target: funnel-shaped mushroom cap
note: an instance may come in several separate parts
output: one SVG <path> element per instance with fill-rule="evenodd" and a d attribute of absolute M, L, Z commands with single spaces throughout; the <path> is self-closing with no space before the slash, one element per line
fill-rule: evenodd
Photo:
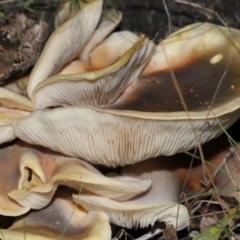
<path fill-rule="evenodd" d="M 32 94 L 32 99 L 35 107 L 42 109 L 51 106 L 56 106 L 63 105 L 61 106 L 76 105 L 91 105 L 95 106 L 113 103 L 129 84 L 137 78 L 149 59 L 154 47 L 153 43 L 147 39 L 141 39 L 136 43 L 115 62 L 106 68 L 100 70 L 89 72 L 84 72 L 79 74 L 63 75 L 56 75 L 43 81 L 37 85 Z"/>
<path fill-rule="evenodd" d="M 120 226 L 129 228 L 138 227 L 142 228 L 147 226 L 152 225 L 157 221 L 164 222 L 167 224 L 172 225 L 178 230 L 185 228 L 189 223 L 189 216 L 188 211 L 186 207 L 178 203 L 162 203 L 146 204 L 142 204 L 135 202 L 119 202 L 102 197 L 87 195 L 86 194 L 76 195 L 74 193 L 73 197 L 74 201 L 84 207 L 87 211 L 96 210 L 104 212 L 109 216 L 110 222 Z"/>
<path fill-rule="evenodd" d="M 81 10 L 75 15 L 56 29 L 47 42 L 41 55 L 37 63 L 31 73 L 28 86 L 28 96 L 32 99 L 32 93 L 34 88 L 42 81 L 48 77 L 54 74 L 65 64 L 77 56 L 87 41 L 94 31 L 99 21 L 101 15 L 102 9 L 102 0 L 93 0 L 88 3 L 84 4 L 81 0 Z"/>
<path fill-rule="evenodd" d="M 120 95 L 111 95 L 113 91 L 108 91 L 107 97 L 101 92 L 100 97 L 105 100 L 97 102 L 102 105 L 107 98 L 107 105 L 96 107 L 73 107 L 57 109 L 50 111 L 41 111 L 35 112 L 28 117 L 15 120 L 15 134 L 25 141 L 42 145 L 69 155 L 83 158 L 95 163 L 99 163 L 111 166 L 130 164 L 161 155 L 170 155 L 188 150 L 208 141 L 213 138 L 218 136 L 239 118 L 240 110 L 240 80 L 240 57 L 238 49 L 240 44 L 236 39 L 240 32 L 205 23 L 206 24 L 192 25 L 184 28 L 181 33 L 173 35 L 157 47 L 166 51 L 157 51 L 150 62 L 154 66 L 151 70 L 155 75 L 148 74 L 136 79 L 124 88 Z M 173 84 L 169 70 L 170 64 L 176 76 L 189 110 L 188 114 L 184 112 L 181 102 Z M 181 49 L 188 44 L 186 55 L 177 55 L 172 49 Z M 77 90 L 81 96 L 87 92 L 74 89 L 70 89 L 76 94 Z M 94 99 L 99 96 L 99 93 L 87 99 Z M 68 94 L 57 98 L 67 98 Z M 169 57 L 169 67 L 166 62 Z M 222 77 L 222 84 L 218 83 Z M 65 99 L 63 103 L 69 101 Z M 110 101 L 115 98 L 115 102 Z M 159 71 L 156 70 L 159 65 Z"/>
<path fill-rule="evenodd" d="M 9 196 L 21 205 L 27 207 L 34 209 L 39 209 L 45 207 L 51 200 L 59 184 L 60 185 L 65 185 L 70 186 L 81 192 L 90 192 L 96 195 L 105 196 L 112 199 L 121 200 L 125 200 L 137 195 L 147 190 L 151 184 L 151 180 L 139 180 L 135 178 L 120 176 L 117 178 L 104 177 L 97 169 L 85 162 L 80 160 L 47 153 L 42 154 L 38 152 L 34 152 L 29 149 L 27 152 L 22 155 L 19 165 L 20 173 L 18 188 L 10 192 Z"/>
<path fill-rule="evenodd" d="M 64 188 L 64 192 L 58 193 L 50 205 L 43 209 L 38 211 L 32 211 L 18 220 L 7 230 L 1 230 L 5 240 L 18 240 L 24 238 L 34 240 L 55 240 L 59 239 L 66 240 L 111 240 L 111 228 L 106 214 L 99 212 L 92 212 L 86 213 L 80 206 L 76 206 L 72 201 L 69 196 L 71 192 Z"/>
<path fill-rule="evenodd" d="M 12 140 L 16 137 L 14 133 L 13 132 L 12 121 L 15 119 L 25 116 L 29 114 L 29 111 L 32 111 L 33 109 L 32 103 L 25 97 L 5 88 L 1 87 L 0 88 L 0 144 L 4 142 L 10 141 Z"/>

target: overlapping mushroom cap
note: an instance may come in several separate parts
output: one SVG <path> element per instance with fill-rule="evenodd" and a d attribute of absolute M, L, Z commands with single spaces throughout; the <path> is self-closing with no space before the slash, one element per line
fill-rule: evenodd
<path fill-rule="evenodd" d="M 49 39 L 38 62 L 31 73 L 28 89 L 28 95 L 32 101 L 20 99 L 25 105 L 22 109 L 24 114 L 18 113 L 17 117 L 6 117 L 1 123 L 1 133 L 5 125 L 10 133 L 2 138 L 1 142 L 8 141 L 17 136 L 26 142 L 47 147 L 70 156 L 82 158 L 90 162 L 114 167 L 139 162 L 149 158 L 161 155 L 170 155 L 190 149 L 215 137 L 222 133 L 222 128 L 227 128 L 239 118 L 239 67 L 239 43 L 236 39 L 239 35 L 239 31 L 227 29 L 209 24 L 191 25 L 171 35 L 156 47 L 149 39 L 126 32 L 115 33 L 104 39 L 116 26 L 121 18 L 121 14 L 108 9 L 102 15 L 102 0 L 93 0 L 86 4 L 81 2 L 81 10 L 77 12 L 67 9 L 68 4 L 63 8 L 61 17 L 57 19 L 56 26 L 60 25 Z M 11 208 L 17 208 L 22 213 L 27 212 L 30 208 L 39 209 L 49 204 L 58 186 L 62 184 L 78 190 L 82 188 L 82 194 L 73 196 L 74 200 L 88 210 L 96 209 L 107 212 L 112 222 L 127 227 L 139 226 L 144 227 L 158 220 L 171 224 L 177 229 L 181 229 L 188 225 L 188 215 L 185 207 L 177 203 L 177 198 L 164 203 L 160 202 L 142 203 L 141 198 L 152 192 L 136 196 L 150 188 L 150 181 L 138 180 L 128 177 L 109 178 L 104 176 L 94 168 L 78 159 L 56 155 L 42 155 L 31 150 L 24 153 L 14 164 L 15 173 L 19 166 L 18 182 L 4 190 L 3 199 L 11 202 Z M 173 83 L 175 77 L 177 80 L 189 110 L 187 113 Z M 9 112 L 12 103 L 5 99 L 3 94 L 2 101 Z M 182 57 L 182 49 L 187 49 Z M 186 217 L 178 219 L 178 214 Z"/>
<path fill-rule="evenodd" d="M 35 148 L 19 141 L 16 144 L 0 148 L 0 166 L 2 169 L 2 176 L 5 180 L 2 184 L 0 195 L 0 214 L 8 216 L 18 216 L 27 212 L 31 209 L 41 209 L 49 205 L 47 208 L 55 208 L 55 203 L 51 201 L 59 185 L 64 185 L 72 188 L 74 200 L 82 206 L 89 212 L 93 210 L 98 210 L 108 214 L 112 223 L 125 227 L 145 227 L 152 224 L 156 221 L 162 221 L 168 224 L 173 224 L 176 229 L 181 229 L 187 226 L 188 222 L 188 214 L 185 206 L 177 204 L 180 183 L 169 170 L 165 170 L 161 163 L 157 159 L 150 164 L 146 161 L 139 164 L 139 166 L 130 166 L 122 172 L 122 176 L 104 176 L 95 168 L 84 161 L 59 155 L 43 148 Z M 169 193 L 164 198 L 159 199 L 163 191 L 165 184 L 161 185 L 156 181 L 156 176 L 159 180 L 159 174 L 161 178 L 172 182 L 173 187 Z M 128 171 L 135 168 L 139 174 L 129 174 Z M 42 211 L 40 211 L 38 216 L 42 217 Z M 71 194 L 66 191 L 68 198 Z M 31 212 L 29 216 L 35 216 Z M 77 195 L 76 191 L 80 191 Z M 32 224 L 30 220 L 28 224 Z M 11 232 L 7 234 L 15 234 Z"/>
<path fill-rule="evenodd" d="M 34 89 L 32 96 L 37 107 L 66 106 L 50 110 L 39 110 L 27 117 L 14 121 L 14 130 L 16 135 L 23 140 L 32 143 L 42 145 L 71 156 L 80 157 L 92 162 L 112 166 L 131 164 L 159 155 L 172 155 L 196 147 L 198 143 L 203 143 L 221 134 L 224 128 L 231 126 L 239 117 L 239 89 L 238 78 L 240 74 L 238 66 L 240 61 L 238 49 L 240 44 L 236 39 L 240 32 L 205 23 L 191 25 L 171 35 L 157 46 L 151 59 L 140 77 L 139 75 L 150 56 L 154 45 L 146 39 L 140 39 L 125 53 L 108 67 L 98 70 L 88 70 L 78 74 L 56 75 L 40 82 Z M 188 108 L 190 112 L 185 112 L 172 81 L 170 73 L 174 73 L 178 81 Z M 180 56 L 180 51 L 187 46 L 184 56 Z M 87 63 L 81 60 L 82 67 Z M 97 48 L 105 45 L 106 41 Z M 222 84 L 218 83 L 222 77 Z M 215 97 L 216 88 L 218 92 Z M 222 127 L 218 124 L 220 120 Z"/>

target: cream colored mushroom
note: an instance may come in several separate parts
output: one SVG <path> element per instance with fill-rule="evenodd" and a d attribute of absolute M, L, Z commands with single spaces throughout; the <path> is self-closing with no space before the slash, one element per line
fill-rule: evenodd
<path fill-rule="evenodd" d="M 81 10 L 78 12 L 71 18 L 58 27 L 50 37 L 47 42 L 39 59 L 32 71 L 30 77 L 27 91 L 30 98 L 32 98 L 32 93 L 35 87 L 42 81 L 48 77 L 56 73 L 65 64 L 76 57 L 79 53 L 90 37 L 94 31 L 98 23 L 101 16 L 102 10 L 102 0 L 91 0 L 90 2 L 85 4 L 83 1 L 79 1 L 81 5 Z"/>
<path fill-rule="evenodd" d="M 151 180 L 139 180 L 134 178 L 121 176 L 123 177 L 114 178 L 106 177 L 95 168 L 89 164 L 79 159 L 76 159 L 54 154 L 53 152 L 49 152 L 45 149 L 38 151 L 32 148 L 28 148 L 20 157 L 19 164 L 18 186 L 7 193 L 8 195 L 22 206 L 33 209 L 39 209 L 45 207 L 51 200 L 55 192 L 59 185 L 69 186 L 76 189 L 78 191 L 106 197 L 117 200 L 126 200 L 147 190 L 151 184 Z"/>
<path fill-rule="evenodd" d="M 78 13 L 78 8 L 71 6 L 71 2 L 70 1 L 66 1 L 66 2 L 60 5 L 59 8 L 56 13 L 55 17 L 54 26 L 55 24 L 55 29 L 59 27 L 62 24 L 70 19 L 75 15 Z M 82 1 L 77 1 L 78 4 L 79 2 L 79 6 L 82 6 Z"/>
<path fill-rule="evenodd" d="M 238 66 L 240 62 L 238 49 L 239 43 L 236 39 L 240 31 L 227 29 L 214 25 L 205 23 L 184 28 L 175 35 L 162 42 L 158 48 L 166 50 L 159 59 L 159 64 L 163 62 L 168 57 L 181 89 L 189 109 L 189 113 L 183 112 L 183 107 L 171 79 L 168 66 L 165 61 L 165 67 L 160 66 L 156 76 L 145 73 L 140 79 L 136 78 L 130 85 L 122 86 L 121 91 L 111 91 L 103 85 L 101 89 L 105 89 L 106 95 L 102 92 L 97 94 L 94 99 L 100 96 L 98 104 L 104 104 L 103 99 L 108 99 L 108 104 L 95 107 L 67 107 L 51 110 L 37 111 L 27 117 L 14 121 L 14 133 L 23 140 L 32 143 L 42 145 L 71 156 L 80 157 L 92 162 L 113 166 L 131 164 L 153 157 L 161 155 L 170 155 L 188 150 L 208 141 L 213 138 L 218 136 L 239 118 L 240 108 L 239 87 L 238 78 L 240 74 Z M 215 91 L 227 67 L 226 74 L 214 100 Z M 176 53 L 188 44 L 185 55 L 179 57 Z M 71 85 L 66 84 L 68 88 L 85 95 L 87 87 L 80 90 L 72 89 Z M 149 66 L 156 66 L 156 60 L 159 55 L 158 50 Z M 66 103 L 67 96 L 63 96 L 62 104 Z M 179 65 L 179 59 L 185 64 Z M 223 58 L 215 57 L 221 54 Z M 151 69 L 156 73 L 156 68 Z M 175 49 L 174 53 L 171 49 Z"/>
<path fill-rule="evenodd" d="M 5 240 L 18 240 L 24 238 L 34 240 L 55 240 L 59 239 L 66 240 L 70 239 L 71 240 L 111 240 L 111 228 L 106 214 L 99 212 L 85 212 L 80 206 L 76 206 L 71 200 L 70 196 L 71 192 L 68 188 L 58 192 L 50 205 L 43 209 L 38 211 L 32 211 L 20 218 L 7 230 L 1 230 L 1 234 L 3 235 Z"/>
<path fill-rule="evenodd" d="M 107 213 L 111 222 L 120 226 L 129 228 L 146 227 L 153 224 L 157 221 L 164 222 L 167 224 L 172 225 L 179 230 L 185 228 L 189 223 L 189 215 L 186 207 L 178 203 L 181 183 L 170 167 L 159 158 L 147 160 L 133 165 L 126 166 L 121 171 L 122 176 L 130 176 L 139 179 L 151 179 L 152 183 L 151 188 L 147 191 L 129 200 L 120 202 L 112 200 L 106 197 L 92 196 L 84 194 L 76 195 L 75 193 L 73 196 L 74 201 L 84 207 L 88 211 L 93 210 L 97 210 Z"/>
<path fill-rule="evenodd" d="M 109 103 L 109 98 L 113 103 L 116 93 L 120 94 L 126 84 L 130 84 L 131 80 L 135 78 L 139 74 L 149 58 L 154 46 L 154 44 L 146 39 L 133 46 L 129 51 L 120 58 L 116 63 L 112 62 L 111 65 L 101 71 L 95 71 L 88 74 L 81 74 L 68 76 L 68 77 L 56 75 L 46 79 L 40 79 L 38 72 L 46 72 L 46 61 L 54 56 L 50 56 L 52 49 L 52 43 L 56 42 L 59 46 L 66 43 L 62 39 L 66 31 L 75 32 L 75 25 L 77 20 L 76 15 L 68 20 L 68 22 L 57 28 L 55 32 L 47 43 L 41 57 L 37 63 L 31 74 L 28 87 L 28 93 L 36 108 L 45 108 L 49 106 L 70 105 L 90 105 L 96 105 Z M 112 9 L 104 11 L 99 24 L 89 37 L 89 41 L 85 42 L 84 46 L 79 46 L 80 68 L 85 72 L 89 65 L 87 62 L 91 61 L 89 54 L 93 48 L 103 40 L 117 25 L 121 18 L 121 14 Z M 69 59 L 66 58 L 66 47 L 59 47 L 58 57 L 67 63 L 72 58 L 76 57 L 76 51 L 68 50 Z M 55 72 L 56 64 L 49 64 L 48 66 L 50 73 L 46 77 L 52 76 Z M 81 28 L 77 28 L 77 32 L 84 33 Z M 84 8 L 78 14 L 85 16 L 82 12 Z M 71 46 L 76 44 L 70 42 Z M 130 67 L 134 71 L 129 71 Z M 124 49 L 128 50 L 127 45 Z M 59 66 L 64 64 L 57 63 Z M 72 41 L 76 40 L 74 36 Z M 66 70 L 61 71 L 63 74 Z M 61 32 L 61 34 L 56 33 Z"/>

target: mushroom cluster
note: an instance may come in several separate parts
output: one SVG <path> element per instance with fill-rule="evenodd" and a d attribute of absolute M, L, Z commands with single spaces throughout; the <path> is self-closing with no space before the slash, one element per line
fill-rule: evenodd
<path fill-rule="evenodd" d="M 156 46 L 147 37 L 126 31 L 112 32 L 121 20 L 122 14 L 114 9 L 102 10 L 103 0 L 81 1 L 79 0 L 81 10 L 70 9 L 69 2 L 64 4 L 56 17 L 56 29 L 48 40 L 38 61 L 30 74 L 26 97 L 5 88 L 0 87 L 0 165 L 2 169 L 0 205 L 0 215 L 19 217 L 9 229 L 2 231 L 6 239 L 16 239 L 25 232 L 33 239 L 56 239 L 61 235 L 66 239 L 111 239 L 110 222 L 126 228 L 148 227 L 158 221 L 174 226 L 177 230 L 185 228 L 190 220 L 186 207 L 179 203 L 180 184 L 171 171 L 159 158 L 149 159 L 162 155 L 171 155 L 191 149 L 218 136 L 238 119 L 240 110 L 239 83 L 240 71 L 239 42 L 240 32 L 206 23 L 198 23 L 190 25 L 170 35 Z M 100 164 L 109 167 L 123 166 L 119 175 L 113 174 L 104 175 L 91 164 Z M 181 91 L 182 99 L 175 87 L 173 79 L 177 79 Z M 167 194 L 164 189 L 167 183 L 171 191 Z M 11 143 L 6 143 L 16 138 L 21 139 Z"/>

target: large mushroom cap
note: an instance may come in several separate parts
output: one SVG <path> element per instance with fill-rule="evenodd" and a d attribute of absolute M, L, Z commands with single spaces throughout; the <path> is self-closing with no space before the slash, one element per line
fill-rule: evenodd
<path fill-rule="evenodd" d="M 113 86 L 121 86 L 119 91 L 112 91 L 113 79 L 106 81 L 96 81 L 88 82 L 84 87 L 81 80 L 82 89 L 77 89 L 76 80 L 68 84 L 64 81 L 58 83 L 64 85 L 74 94 L 62 95 L 62 105 L 68 105 L 72 103 L 76 105 L 93 105 L 97 107 L 82 106 L 76 107 L 67 107 L 51 110 L 37 111 L 27 117 L 14 121 L 14 133 L 24 141 L 49 147 L 54 150 L 73 156 L 80 157 L 92 162 L 113 166 L 131 164 L 160 155 L 170 155 L 188 150 L 213 138 L 218 136 L 238 119 L 240 111 L 239 82 L 240 73 L 239 69 L 240 59 L 239 55 L 240 43 L 235 39 L 240 35 L 239 31 L 225 28 L 205 23 L 191 25 L 178 31 L 162 42 L 156 47 L 155 52 L 144 72 L 140 78 L 136 77 L 130 81 L 126 79 Z M 171 68 L 177 79 L 184 98 L 190 112 L 185 112 L 171 78 Z M 93 90 L 89 96 L 86 85 L 91 85 Z M 187 46 L 184 56 L 180 54 L 184 46 Z M 63 79 L 67 80 L 72 75 L 66 75 Z M 140 40 L 142 43 L 147 40 Z"/>
<path fill-rule="evenodd" d="M 132 177 L 143 180 L 146 179 L 151 179 L 152 183 L 150 189 L 126 201 L 118 202 L 105 197 L 90 196 L 85 194 L 73 195 L 73 199 L 87 210 L 97 210 L 102 211 L 108 214 L 111 222 L 120 226 L 129 228 L 146 227 L 155 223 L 155 221 L 166 222 L 164 223 L 172 225 L 177 229 L 181 229 L 187 226 L 189 221 L 189 215 L 186 207 L 178 203 L 180 191 L 181 182 L 178 180 L 169 163 L 163 162 L 161 161 L 162 159 L 155 158 L 131 165 L 126 166 L 120 169 L 121 176 L 125 176 Z"/>
<path fill-rule="evenodd" d="M 198 141 L 197 136 L 202 143 L 222 133 L 222 129 L 219 125 L 218 121 L 212 113 L 206 122 L 206 114 L 196 113 L 190 114 L 191 123 L 185 113 L 173 114 L 175 113 L 142 113 L 126 111 L 108 110 L 103 110 L 91 107 L 64 107 L 51 110 L 40 110 L 36 111 L 27 117 L 15 120 L 14 125 L 14 133 L 24 141 L 48 147 L 54 150 L 59 151 L 71 156 L 78 156 L 93 163 L 102 164 L 109 166 L 132 164 L 151 157 L 161 155 L 170 155 L 190 149 L 197 146 Z M 221 122 L 226 129 L 237 120 L 238 116 L 235 113 L 221 116 Z"/>

